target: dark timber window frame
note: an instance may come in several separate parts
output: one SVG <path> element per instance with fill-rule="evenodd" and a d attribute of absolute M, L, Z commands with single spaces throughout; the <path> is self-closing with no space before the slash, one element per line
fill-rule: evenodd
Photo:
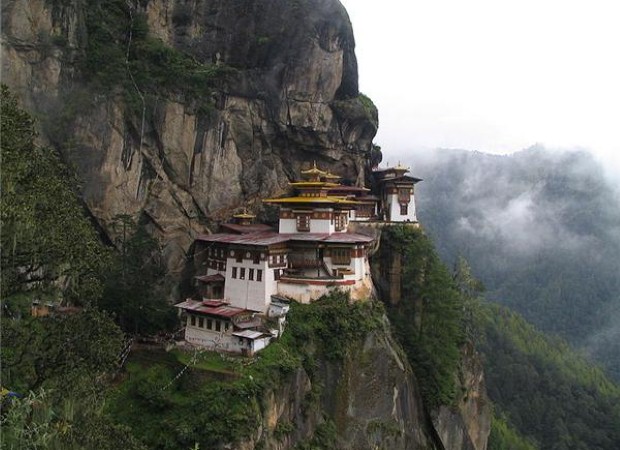
<path fill-rule="evenodd" d="M 303 214 L 297 214 L 296 217 L 296 223 L 297 231 L 304 232 L 309 232 L 310 230 L 310 214 L 306 213 L 301 213 Z"/>
<path fill-rule="evenodd" d="M 340 247 L 342 248 L 332 248 L 331 251 L 332 263 L 335 265 L 350 265 L 351 261 L 351 248 Z"/>

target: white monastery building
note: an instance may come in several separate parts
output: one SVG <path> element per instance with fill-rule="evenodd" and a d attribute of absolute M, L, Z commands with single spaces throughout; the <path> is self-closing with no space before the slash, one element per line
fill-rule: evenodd
<path fill-rule="evenodd" d="M 296 192 L 295 196 L 266 199 L 262 201 L 279 207 L 279 226 L 277 231 L 267 225 L 252 223 L 254 216 L 246 212 L 234 216 L 235 223 L 224 224 L 220 233 L 199 236 L 195 243 L 195 266 L 199 273 L 195 278 L 199 299 L 189 299 L 175 306 L 186 314 L 185 342 L 202 347 L 251 355 L 265 347 L 271 338 L 282 332 L 289 301 L 308 303 L 335 290 L 348 291 L 352 300 L 369 298 L 373 290 L 368 257 L 375 240 L 372 236 L 348 231 L 351 223 L 367 223 L 408 222 L 416 224 L 414 186 L 420 179 L 405 175 L 409 170 L 399 165 L 395 168 L 375 169 L 373 173 L 379 191 L 375 197 L 364 187 L 347 186 L 337 183 L 339 177 L 314 166 L 301 172 L 304 180 L 289 183 Z M 276 327 L 268 330 L 263 324 L 267 317 Z"/>

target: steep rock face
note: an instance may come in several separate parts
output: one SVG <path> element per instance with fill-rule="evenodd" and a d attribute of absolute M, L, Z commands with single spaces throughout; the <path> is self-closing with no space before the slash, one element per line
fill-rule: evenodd
<path fill-rule="evenodd" d="M 117 88 L 104 93 L 91 87 L 80 70 L 90 38 L 86 8 L 106 7 L 77 1 L 33 0 L 8 0 L 2 4 L 2 78 L 42 123 L 42 141 L 54 144 L 83 180 L 83 200 L 111 236 L 114 217 L 122 213 L 143 221 L 164 243 L 169 268 L 174 272 L 181 269 L 185 253 L 197 233 L 208 231 L 208 227 L 245 205 L 256 211 L 262 209 L 260 198 L 276 195 L 288 189 L 287 182 L 298 175 L 300 169 L 313 160 L 357 183 L 363 182 L 365 158 L 377 129 L 376 109 L 368 107 L 359 97 L 353 35 L 346 11 L 337 0 L 303 0 L 288 3 L 274 0 L 236 1 L 200 0 L 193 2 L 156 0 L 134 3 L 125 15 L 145 17 L 150 35 L 202 63 L 231 68 L 231 74 L 212 91 L 208 112 L 196 107 L 195 101 L 162 88 L 155 103 L 146 105 L 144 117 L 127 103 Z"/>
<path fill-rule="evenodd" d="M 471 344 L 466 344 L 462 350 L 462 361 L 460 373 L 460 388 L 463 393 L 455 407 L 442 406 L 434 414 L 433 423 L 445 448 L 457 450 L 486 450 L 491 424 L 492 411 L 486 392 L 482 362 L 479 355 Z"/>
<path fill-rule="evenodd" d="M 335 447 L 343 450 L 386 449 L 431 449 L 440 448 L 432 431 L 432 426 L 426 421 L 417 385 L 405 356 L 399 346 L 393 340 L 386 321 L 383 329 L 371 332 L 361 345 L 352 346 L 345 360 L 339 363 L 322 361 L 311 379 L 304 370 L 300 369 L 275 391 L 270 393 L 265 400 L 263 424 L 253 439 L 242 444 L 239 448 L 252 449 L 258 442 L 262 442 L 265 448 L 283 450 L 292 448 L 301 442 L 308 441 L 316 434 L 317 428 L 328 418 L 335 426 Z M 284 433 L 278 432 L 290 426 L 291 431 Z"/>

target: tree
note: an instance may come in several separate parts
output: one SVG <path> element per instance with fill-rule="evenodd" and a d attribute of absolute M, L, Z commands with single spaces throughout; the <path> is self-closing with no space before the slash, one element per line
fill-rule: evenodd
<path fill-rule="evenodd" d="M 37 145 L 33 119 L 25 112 L 19 108 L 15 97 L 10 94 L 5 85 L 1 87 L 1 177 L 2 195 L 0 202 L 1 243 L 3 251 L 1 257 L 2 284 L 0 294 L 7 305 L 14 308 L 19 299 L 29 303 L 34 298 L 64 299 L 73 302 L 87 303 L 101 294 L 100 272 L 105 264 L 107 255 L 74 190 L 77 183 L 52 149 Z"/>
<path fill-rule="evenodd" d="M 394 326 L 395 333 L 416 370 L 424 399 L 430 407 L 452 403 L 456 395 L 456 386 L 455 381 L 460 361 L 460 347 L 464 343 L 463 322 L 463 305 L 457 288 L 449 272 L 439 259 L 430 240 L 419 230 L 396 226 L 383 229 L 380 253 L 373 258 L 400 258 L 402 262 L 402 291 L 400 300 L 394 305 L 387 305 L 386 310 L 390 319 Z"/>
<path fill-rule="evenodd" d="M 99 403 L 92 403 L 90 398 L 69 398 L 62 405 L 52 404 L 49 391 L 42 389 L 19 398 L 12 399 L 10 403 L 3 404 L 4 413 L 0 421 L 2 428 L 2 447 L 16 450 L 36 449 L 47 450 L 74 450 L 85 449 L 114 450 L 118 449 L 133 450 L 144 450 L 143 446 L 132 436 L 129 428 L 112 423 L 109 419 L 102 415 Z"/>
<path fill-rule="evenodd" d="M 474 342 L 479 342 L 483 336 L 483 332 L 485 317 L 485 310 L 482 305 L 485 288 L 481 281 L 475 278 L 471 272 L 471 268 L 465 258 L 458 257 L 453 274 L 453 280 L 460 294 L 463 307 L 463 327 L 466 337 Z"/>
<path fill-rule="evenodd" d="M 87 378 L 89 387 L 97 385 L 98 377 L 112 369 L 121 349 L 122 333 L 107 314 L 92 308 L 80 313 L 64 317 L 26 318 L 20 320 L 2 319 L 2 346 L 0 350 L 2 358 L 2 366 L 1 371 L 3 384 L 21 392 L 36 390 L 43 386 L 66 390 L 68 386 L 76 387 L 80 379 Z"/>
<path fill-rule="evenodd" d="M 165 267 L 162 261 L 160 243 L 147 233 L 143 226 L 135 223 L 132 218 L 126 215 L 120 215 L 115 218 L 114 224 L 118 237 L 115 242 L 119 251 L 114 256 L 113 268 L 106 274 L 103 296 L 99 306 L 114 314 L 121 328 L 128 333 L 141 334 L 148 334 L 172 328 L 176 322 L 176 315 L 174 310 L 168 303 L 161 288 L 161 281 L 165 275 Z"/>

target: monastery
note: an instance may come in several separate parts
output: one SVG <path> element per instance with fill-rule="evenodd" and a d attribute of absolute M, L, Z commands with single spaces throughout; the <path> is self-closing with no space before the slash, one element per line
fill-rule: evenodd
<path fill-rule="evenodd" d="M 219 233 L 199 236 L 195 243 L 195 266 L 199 273 L 195 278 L 197 297 L 175 305 L 186 317 L 185 342 L 204 348 L 251 355 L 267 346 L 270 340 L 282 333 L 290 301 L 308 303 L 335 290 L 348 291 L 352 300 L 370 298 L 373 289 L 369 263 L 369 252 L 376 243 L 372 235 L 353 232 L 352 229 L 408 222 L 417 225 L 414 197 L 414 186 L 420 179 L 407 175 L 408 168 L 401 166 L 372 170 L 377 192 L 363 187 L 348 186 L 338 183 L 339 177 L 314 166 L 301 172 L 303 180 L 289 183 L 296 192 L 295 196 L 266 199 L 262 202 L 279 207 L 279 224 L 278 231 L 267 225 L 253 223 L 254 216 L 246 212 L 233 216 L 235 222 L 223 224 Z"/>

